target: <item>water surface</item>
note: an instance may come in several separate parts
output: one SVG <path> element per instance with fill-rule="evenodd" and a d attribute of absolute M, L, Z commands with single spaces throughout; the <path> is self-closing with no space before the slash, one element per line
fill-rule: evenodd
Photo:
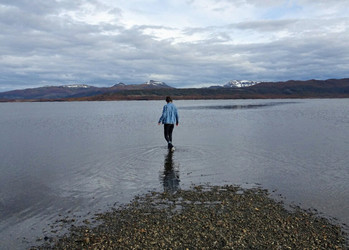
<path fill-rule="evenodd" d="M 50 234 L 52 222 L 66 216 L 84 216 L 105 210 L 116 204 L 126 203 L 136 195 L 152 190 L 174 191 L 179 188 L 187 188 L 193 184 L 209 183 L 213 185 L 228 184 L 257 184 L 285 197 L 288 203 L 299 204 L 304 208 L 315 208 L 326 216 L 337 217 L 340 223 L 349 223 L 349 129 L 349 99 L 323 99 L 319 100 L 251 100 L 175 101 L 180 115 L 180 125 L 174 129 L 173 137 L 176 150 L 173 154 L 168 154 L 163 135 L 163 127 L 157 125 L 164 101 L 33 103 L 0 103 L 0 160 L 0 223 L 1 249 L 21 248 L 35 244 L 36 237 Z"/>

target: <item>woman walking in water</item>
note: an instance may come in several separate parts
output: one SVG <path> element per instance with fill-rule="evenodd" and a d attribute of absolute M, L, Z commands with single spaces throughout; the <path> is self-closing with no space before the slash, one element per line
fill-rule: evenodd
<path fill-rule="evenodd" d="M 162 115 L 158 121 L 158 125 L 163 124 L 164 124 L 164 137 L 168 144 L 168 149 L 174 152 L 174 148 L 172 142 L 172 134 L 174 127 L 175 123 L 177 127 L 179 123 L 179 121 L 178 114 L 176 106 L 172 103 L 172 100 L 170 96 L 167 96 L 166 99 L 167 104 L 165 106 L 164 104 Z"/>

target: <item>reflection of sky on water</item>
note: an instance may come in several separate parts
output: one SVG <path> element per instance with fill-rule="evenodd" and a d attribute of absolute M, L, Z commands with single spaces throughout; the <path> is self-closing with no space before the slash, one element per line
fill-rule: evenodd
<path fill-rule="evenodd" d="M 180 181 L 179 176 L 179 172 L 175 167 L 173 160 L 173 152 L 169 151 L 165 158 L 164 165 L 164 170 L 161 176 L 161 182 L 163 183 L 164 191 L 172 193 L 178 190 L 179 188 L 179 183 Z"/>

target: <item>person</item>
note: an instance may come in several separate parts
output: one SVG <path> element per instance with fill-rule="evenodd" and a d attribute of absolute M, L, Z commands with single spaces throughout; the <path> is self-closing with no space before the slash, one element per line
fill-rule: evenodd
<path fill-rule="evenodd" d="M 171 96 L 167 96 L 166 99 L 167 104 L 165 105 L 164 105 L 162 113 L 157 125 L 164 124 L 164 137 L 168 144 L 168 149 L 172 151 L 174 151 L 174 147 L 172 143 L 172 133 L 174 128 L 174 124 L 179 125 L 179 119 L 178 112 L 176 107 L 172 102 Z"/>

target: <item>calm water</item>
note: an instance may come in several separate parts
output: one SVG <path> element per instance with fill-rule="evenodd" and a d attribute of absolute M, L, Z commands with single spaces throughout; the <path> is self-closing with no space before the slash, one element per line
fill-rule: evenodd
<path fill-rule="evenodd" d="M 179 188 L 187 188 L 192 184 L 226 184 L 251 185 L 258 184 L 284 197 L 288 203 L 300 205 L 304 208 L 315 208 L 324 215 L 338 218 L 339 223 L 349 223 L 349 99 L 318 100 L 235 100 L 213 101 L 175 101 L 180 113 L 180 126 L 175 128 L 173 136 L 176 150 L 172 155 L 168 155 L 163 134 L 163 127 L 157 125 L 164 101 L 132 102 L 21 103 L 1 103 L 0 109 L 0 249 L 23 248 L 35 243 L 36 237 L 50 234 L 52 222 L 66 216 L 83 216 L 106 210 L 111 206 L 128 202 L 135 195 L 144 193 L 150 190 L 175 190 Z"/>

